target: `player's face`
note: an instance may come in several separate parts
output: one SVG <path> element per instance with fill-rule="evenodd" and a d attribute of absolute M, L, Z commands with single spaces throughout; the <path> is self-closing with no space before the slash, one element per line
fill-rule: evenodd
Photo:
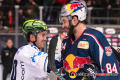
<path fill-rule="evenodd" d="M 63 28 L 67 31 L 67 35 L 69 35 L 70 31 L 70 27 L 68 18 L 66 17 L 62 17 L 63 25 L 62 23 L 62 28 Z"/>
<path fill-rule="evenodd" d="M 38 48 L 44 48 L 44 44 L 47 39 L 46 38 L 47 32 L 43 31 L 45 32 L 39 32 L 37 35 L 37 41 L 35 43 Z"/>

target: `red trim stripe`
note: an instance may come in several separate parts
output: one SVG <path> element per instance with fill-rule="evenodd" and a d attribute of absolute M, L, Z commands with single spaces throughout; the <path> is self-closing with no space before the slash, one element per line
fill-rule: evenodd
<path fill-rule="evenodd" d="M 93 34 L 88 33 L 84 33 L 84 34 L 88 34 L 94 37 L 97 42 L 101 47 L 103 49 L 104 51 L 104 49 L 97 39 Z"/>

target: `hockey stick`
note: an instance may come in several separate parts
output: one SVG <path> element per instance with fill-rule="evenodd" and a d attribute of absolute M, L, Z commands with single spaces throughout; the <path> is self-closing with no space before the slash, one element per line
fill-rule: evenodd
<path fill-rule="evenodd" d="M 57 70 L 55 63 L 55 53 L 56 47 L 58 40 L 58 36 L 60 35 L 56 35 L 56 36 L 52 38 L 49 45 L 48 54 L 48 62 L 50 70 L 61 80 L 65 80 L 65 78 L 61 76 L 59 72 Z"/>

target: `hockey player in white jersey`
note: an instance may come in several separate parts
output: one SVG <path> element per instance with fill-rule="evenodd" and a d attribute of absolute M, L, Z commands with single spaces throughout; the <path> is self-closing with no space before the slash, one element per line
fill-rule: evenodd
<path fill-rule="evenodd" d="M 47 60 L 48 56 L 47 53 L 40 51 L 41 48 L 44 48 L 44 44 L 47 39 L 46 38 L 47 32 L 48 32 L 46 24 L 42 21 L 38 20 L 28 20 L 26 21 L 25 21 L 22 27 L 22 30 L 24 35 L 27 40 L 27 42 L 28 42 L 30 43 L 26 45 L 18 49 L 18 50 L 15 55 L 13 63 L 13 67 L 11 73 L 11 80 L 43 80 L 47 75 L 47 70 L 48 58 Z"/>

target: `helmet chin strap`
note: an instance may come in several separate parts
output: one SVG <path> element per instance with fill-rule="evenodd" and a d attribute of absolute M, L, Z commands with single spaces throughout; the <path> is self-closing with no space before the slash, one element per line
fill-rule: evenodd
<path fill-rule="evenodd" d="M 35 37 L 35 41 L 31 41 L 30 39 L 30 43 L 31 42 L 37 47 L 35 43 L 37 40 L 37 34 Z"/>
<path fill-rule="evenodd" d="M 37 41 L 37 40 L 33 42 L 32 43 L 36 46 L 35 42 Z"/>
<path fill-rule="evenodd" d="M 71 40 L 72 37 L 72 40 L 75 40 L 75 35 L 74 37 L 73 31 L 74 27 L 75 27 L 80 23 L 79 19 L 78 22 L 75 26 L 71 24 L 71 19 L 69 22 L 70 28 L 71 26 L 70 32 L 68 36 L 69 36 Z"/>
<path fill-rule="evenodd" d="M 29 41 L 31 42 L 36 46 L 35 42 L 38 40 L 34 41 Z"/>
<path fill-rule="evenodd" d="M 80 23 L 79 19 L 78 22 L 75 26 L 70 23 L 71 19 L 69 22 L 70 26 L 74 28 L 75 27 Z"/>

